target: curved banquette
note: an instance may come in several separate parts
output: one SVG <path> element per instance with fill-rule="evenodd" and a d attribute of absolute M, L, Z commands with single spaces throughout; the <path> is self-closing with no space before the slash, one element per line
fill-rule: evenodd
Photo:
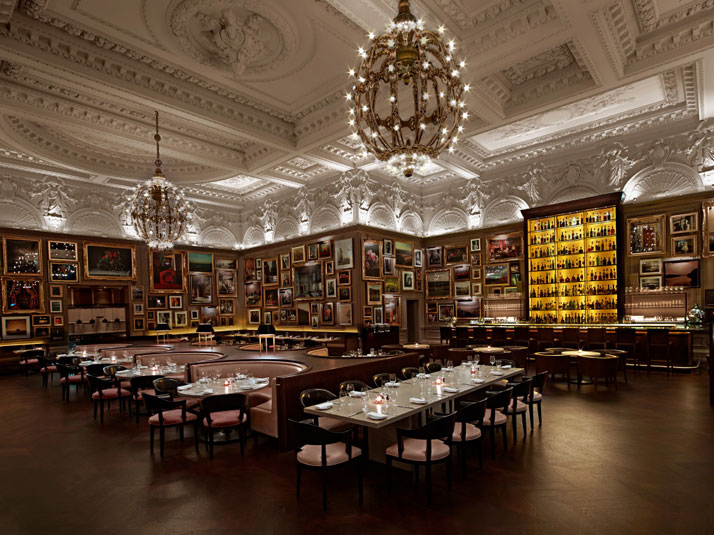
<path fill-rule="evenodd" d="M 187 366 L 187 380 L 191 382 L 205 376 L 210 376 L 217 373 L 222 377 L 230 377 L 238 373 L 246 373 L 251 374 L 255 377 L 266 377 L 270 379 L 269 385 L 262 389 L 250 392 L 247 396 L 250 409 L 250 426 L 253 431 L 278 439 L 278 420 L 277 405 L 272 401 L 277 398 L 276 385 L 276 378 L 297 374 L 309 369 L 307 365 L 299 362 L 284 360 L 247 360 L 216 361 L 197 363 L 192 363 Z"/>
<path fill-rule="evenodd" d="M 211 361 L 225 357 L 223 353 L 212 351 L 165 351 L 163 352 L 153 352 L 138 354 L 136 357 L 137 364 L 142 365 L 156 364 L 160 366 L 165 366 L 170 361 L 178 365 L 186 365 L 206 361 Z"/>
<path fill-rule="evenodd" d="M 100 355 L 104 358 L 131 356 L 133 357 L 144 354 L 165 352 L 171 350 L 173 346 L 130 346 L 132 347 L 116 348 L 104 348 L 99 351 Z"/>
<path fill-rule="evenodd" d="M 125 343 L 103 343 L 99 344 L 88 344 L 78 345 L 74 348 L 76 353 L 81 353 L 86 352 L 91 354 L 95 354 L 103 350 L 108 349 L 113 349 L 126 348 L 131 347 L 131 344 Z"/>

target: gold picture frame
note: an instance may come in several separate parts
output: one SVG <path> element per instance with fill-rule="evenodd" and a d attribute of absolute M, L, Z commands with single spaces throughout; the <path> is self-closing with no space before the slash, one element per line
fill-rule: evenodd
<path fill-rule="evenodd" d="M 149 250 L 149 271 L 150 293 L 181 293 L 187 291 L 187 265 L 186 252 L 173 250 L 167 251 Z M 165 274 L 169 269 L 162 269 L 162 264 L 166 264 L 166 268 L 169 267 L 165 259 L 169 259 L 173 265 L 173 270 L 180 280 L 180 284 L 165 284 L 164 281 L 172 276 Z M 155 280 L 156 269 L 159 269 L 158 275 L 159 283 Z M 159 267 L 154 266 L 156 259 Z M 181 266 L 178 270 L 176 266 Z"/>
<path fill-rule="evenodd" d="M 130 245 L 121 245 L 99 242 L 83 242 L 83 248 L 84 280 L 136 280 L 136 246 Z M 131 264 L 129 268 L 125 268 L 120 271 L 116 267 L 112 267 L 111 263 L 115 263 L 117 259 L 110 258 L 106 258 L 107 254 L 112 250 L 117 251 L 128 251 Z M 103 268 L 110 272 L 113 270 L 117 272 L 117 276 L 106 273 L 99 273 Z M 107 268 L 99 267 L 99 262 L 106 260 Z M 90 263 L 93 267 L 90 270 Z"/>
<path fill-rule="evenodd" d="M 2 240 L 3 250 L 3 271 L 4 275 L 12 277 L 41 277 L 44 272 L 44 266 L 42 250 L 42 240 L 38 238 L 11 236 L 3 236 Z M 36 271 L 19 272 L 9 271 L 10 263 L 8 257 L 8 253 L 13 242 L 25 242 L 28 244 L 36 244 L 32 252 L 37 254 Z M 34 261 L 31 265 L 35 265 Z"/>

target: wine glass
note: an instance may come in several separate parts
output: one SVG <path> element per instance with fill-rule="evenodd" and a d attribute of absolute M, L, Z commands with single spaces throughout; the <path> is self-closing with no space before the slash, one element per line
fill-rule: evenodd
<path fill-rule="evenodd" d="M 395 373 L 391 373 L 390 372 L 389 377 L 390 386 L 393 387 L 395 386 L 397 381 L 397 377 Z"/>
<path fill-rule="evenodd" d="M 348 383 L 345 388 L 347 395 L 351 397 L 354 390 L 354 386 L 352 383 Z"/>
<path fill-rule="evenodd" d="M 495 357 L 492 353 L 489 358 L 489 362 L 491 366 L 494 366 L 496 361 Z"/>

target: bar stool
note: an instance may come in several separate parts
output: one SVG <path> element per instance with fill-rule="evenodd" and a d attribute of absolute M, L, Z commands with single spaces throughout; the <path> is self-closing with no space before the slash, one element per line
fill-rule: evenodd
<path fill-rule="evenodd" d="M 204 343 L 208 346 L 213 338 L 214 332 L 212 324 L 208 323 L 200 323 L 198 326 L 196 331 L 198 336 L 198 345 L 200 346 Z"/>
<path fill-rule="evenodd" d="M 262 354 L 265 347 L 266 354 L 269 350 L 270 345 L 268 341 L 272 340 L 273 351 L 277 350 L 276 349 L 276 334 L 258 334 L 259 346 L 259 354 Z"/>
<path fill-rule="evenodd" d="M 560 344 L 565 347 L 576 349 L 581 349 L 580 330 L 577 328 L 563 328 L 563 339 Z"/>
<path fill-rule="evenodd" d="M 647 347 L 648 358 L 647 369 L 649 373 L 654 355 L 658 356 L 657 360 L 665 360 L 667 375 L 670 373 L 671 358 L 669 330 L 661 329 L 651 329 L 647 331 Z M 664 359 L 661 358 L 663 355 Z"/>
<path fill-rule="evenodd" d="M 624 350 L 633 361 L 635 365 L 635 373 L 639 365 L 638 354 L 636 350 L 637 345 L 636 342 L 636 330 L 629 328 L 618 328 L 616 332 L 616 339 L 615 348 L 619 350 Z"/>
<path fill-rule="evenodd" d="M 538 328 L 538 343 L 537 345 L 538 351 L 542 351 L 549 347 L 552 347 L 556 345 L 553 329 L 549 328 Z"/>
<path fill-rule="evenodd" d="M 597 328 L 588 329 L 587 336 L 587 345 L 588 349 L 606 349 L 606 338 L 604 329 Z"/>

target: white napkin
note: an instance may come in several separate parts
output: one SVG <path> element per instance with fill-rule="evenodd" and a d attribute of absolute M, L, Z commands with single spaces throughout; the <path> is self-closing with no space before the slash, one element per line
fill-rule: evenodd
<path fill-rule="evenodd" d="M 177 387 L 177 390 L 181 392 L 189 390 L 194 386 L 191 384 L 185 384 L 187 385 L 182 385 Z"/>
<path fill-rule="evenodd" d="M 457 388 L 451 387 L 443 387 L 442 389 L 444 392 L 455 393 L 459 391 Z"/>
<path fill-rule="evenodd" d="M 376 412 L 368 412 L 367 414 L 368 418 L 375 420 L 383 420 L 387 418 L 388 416 L 384 414 Z"/>
<path fill-rule="evenodd" d="M 213 389 L 207 388 L 202 393 L 202 395 L 209 395 L 214 393 Z"/>
<path fill-rule="evenodd" d="M 472 383 L 479 384 L 481 384 L 485 382 L 485 380 L 481 378 L 473 378 L 472 381 Z"/>
<path fill-rule="evenodd" d="M 254 386 L 249 384 L 242 384 L 244 385 L 239 385 L 239 389 L 242 390 L 250 390 L 254 389 Z"/>
<path fill-rule="evenodd" d="M 266 378 L 256 378 L 255 381 L 257 383 L 266 383 L 270 382 L 270 378 L 268 377 L 264 377 Z"/>
<path fill-rule="evenodd" d="M 317 405 L 315 407 L 320 410 L 327 410 L 333 407 L 335 405 L 330 401 L 326 401 L 328 402 L 324 402 Z"/>
<path fill-rule="evenodd" d="M 503 364 L 502 369 L 511 369 L 512 366 L 510 365 L 504 365 Z"/>
<path fill-rule="evenodd" d="M 353 391 L 348 394 L 352 397 L 364 397 L 366 394 L 366 392 L 357 391 Z"/>
<path fill-rule="evenodd" d="M 411 397 L 410 399 L 409 397 L 409 402 L 415 404 L 426 404 L 427 402 L 427 400 L 423 398 Z"/>
<path fill-rule="evenodd" d="M 418 373 L 416 376 L 416 377 L 421 379 L 430 377 L 429 376 L 429 374 L 422 373 Z"/>
<path fill-rule="evenodd" d="M 503 374 L 503 372 L 497 371 L 491 371 L 490 374 L 496 376 L 502 376 Z"/>
<path fill-rule="evenodd" d="M 396 382 L 392 382 L 391 381 L 384 383 L 384 386 L 389 387 L 399 387 L 400 385 L 400 383 L 395 381 Z"/>
<path fill-rule="evenodd" d="M 443 367 L 442 370 L 443 371 L 449 372 L 454 370 L 454 368 L 452 367 Z"/>

